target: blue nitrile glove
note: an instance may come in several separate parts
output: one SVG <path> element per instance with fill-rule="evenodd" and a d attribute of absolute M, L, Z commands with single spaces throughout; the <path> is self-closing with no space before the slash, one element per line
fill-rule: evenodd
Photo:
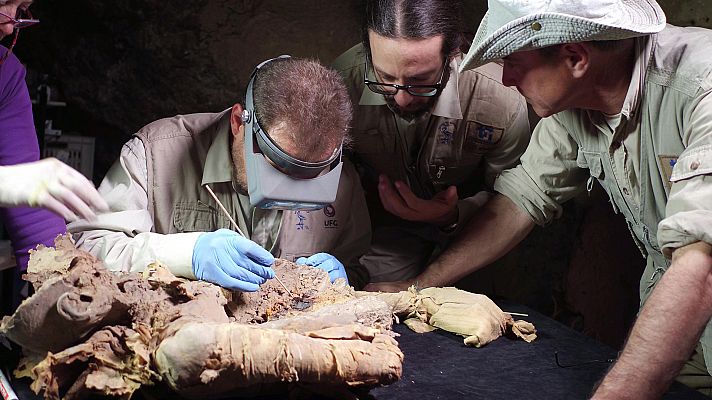
<path fill-rule="evenodd" d="M 214 283 L 227 289 L 246 292 L 253 292 L 258 290 L 259 286 L 276 275 L 271 267 L 275 258 L 266 250 L 256 243 L 243 237 L 235 232 L 227 229 L 220 229 L 216 231 L 200 234 L 194 246 L 192 260 L 193 272 L 198 279 Z"/>
<path fill-rule="evenodd" d="M 339 278 L 344 278 L 348 285 L 348 279 L 343 264 L 337 259 L 334 256 L 327 253 L 317 253 L 307 258 L 305 257 L 301 257 L 296 260 L 296 263 L 302 265 L 309 265 L 323 270 L 328 273 L 332 283 Z"/>

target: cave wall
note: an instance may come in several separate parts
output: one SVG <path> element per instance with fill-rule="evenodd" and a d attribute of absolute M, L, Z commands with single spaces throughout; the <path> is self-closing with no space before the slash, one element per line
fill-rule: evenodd
<path fill-rule="evenodd" d="M 22 32 L 16 51 L 32 72 L 29 77 L 47 73 L 67 106 L 66 112 L 72 130 L 97 138 L 95 180 L 99 181 L 117 155 L 121 144 L 142 125 L 159 118 L 184 113 L 220 111 L 240 100 L 253 67 L 262 60 L 282 54 L 317 58 L 326 63 L 359 41 L 362 1 L 326 0 L 287 1 L 225 0 L 189 0 L 172 4 L 150 0 L 87 1 L 62 2 L 45 0 L 35 2 L 31 9 L 43 23 Z M 634 246 L 621 216 L 613 214 L 601 189 L 595 189 L 592 193 L 565 204 L 565 216 L 546 228 L 538 228 L 516 249 L 494 265 L 463 280 L 458 285 L 467 289 L 508 298 L 533 307 L 571 326 L 614 346 L 620 346 L 637 312 L 637 281 L 644 263 Z M 672 24 L 711 27 L 712 3 L 706 0 L 666 1 L 660 1 Z M 486 7 L 486 1 L 465 1 L 464 13 L 467 27 L 473 32 Z"/>
<path fill-rule="evenodd" d="M 180 113 L 211 112 L 225 109 L 241 99 L 251 72 L 260 61 L 283 54 L 316 58 L 327 64 L 360 40 L 362 1 L 308 0 L 299 2 L 284 0 L 261 1 L 253 0 L 190 0 L 181 2 L 179 7 L 156 1 L 100 1 L 74 0 L 68 8 L 65 2 L 41 1 L 33 5 L 33 12 L 43 23 L 24 31 L 17 52 L 24 62 L 55 77 L 65 97 L 76 106 L 98 119 L 127 132 L 132 132 L 154 119 Z M 473 2 L 464 7 L 468 20 L 473 21 L 482 13 L 483 5 Z"/>

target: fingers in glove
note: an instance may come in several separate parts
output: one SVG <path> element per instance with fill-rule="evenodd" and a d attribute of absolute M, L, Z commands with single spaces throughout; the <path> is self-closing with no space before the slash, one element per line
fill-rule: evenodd
<path fill-rule="evenodd" d="M 320 253 L 316 253 L 306 259 L 305 263 L 309 265 L 317 265 L 334 258 L 332 255 L 327 253 L 322 252 Z"/>
<path fill-rule="evenodd" d="M 235 263 L 222 263 L 220 271 L 221 271 L 232 278 L 248 283 L 260 285 L 265 283 L 268 278 L 259 275 L 253 272 L 249 269 L 242 265 L 239 265 Z"/>
<path fill-rule="evenodd" d="M 46 194 L 47 199 L 43 201 L 42 206 L 47 209 L 59 215 L 66 221 L 75 221 L 79 218 L 63 204 L 54 198 Z"/>
<path fill-rule="evenodd" d="M 261 267 L 261 269 L 253 270 L 251 271 L 267 278 L 274 278 L 274 271 L 271 271 L 271 268 L 264 269 L 274 264 L 274 256 L 268 251 L 258 244 L 250 240 L 236 234 L 228 239 L 230 247 L 252 261 L 257 265 Z"/>
<path fill-rule="evenodd" d="M 109 211 L 109 206 L 97 191 L 92 182 L 79 172 L 68 166 L 67 178 L 62 179 L 64 185 L 66 186 L 76 194 L 91 208 L 98 211 L 103 212 Z"/>
<path fill-rule="evenodd" d="M 230 276 L 229 274 L 222 270 L 216 269 L 210 278 L 204 280 L 214 283 L 224 288 L 235 291 L 250 292 L 255 292 L 259 290 L 259 284 L 254 283 Z M 259 278 L 255 277 L 256 282 Z M 265 283 L 263 279 L 261 283 Z"/>
<path fill-rule="evenodd" d="M 88 220 L 92 220 L 96 218 L 95 214 L 88 205 L 83 202 L 70 188 L 68 188 L 61 182 L 62 178 L 60 178 L 60 182 L 51 184 L 47 189 L 50 196 L 53 197 L 70 209 L 76 214 Z"/>

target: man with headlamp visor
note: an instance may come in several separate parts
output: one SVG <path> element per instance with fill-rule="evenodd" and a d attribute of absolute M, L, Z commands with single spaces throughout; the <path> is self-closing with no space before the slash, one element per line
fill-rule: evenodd
<path fill-rule="evenodd" d="M 341 148 L 351 117 L 351 105 L 340 77 L 315 61 L 301 60 L 283 56 L 260 64 L 253 74 L 247 92 L 245 106 L 238 104 L 220 113 L 181 115 L 153 122 L 137 132 L 122 150 L 120 159 L 109 171 L 99 190 L 114 212 L 103 215 L 96 221 L 80 221 L 69 226 L 79 247 L 98 255 L 113 270 L 141 270 L 152 261 L 160 260 L 179 276 L 202 279 L 234 290 L 253 291 L 275 274 L 270 267 L 275 256 L 325 269 L 333 280 L 346 276 L 341 260 L 347 265 L 358 265 L 358 258 L 370 242 L 370 228 L 362 190 L 352 165 L 341 162 Z M 230 217 L 247 238 L 234 231 Z"/>
<path fill-rule="evenodd" d="M 250 202 L 253 206 L 269 209 L 304 210 L 320 210 L 335 200 L 342 166 L 341 160 L 342 142 L 325 159 L 318 161 L 301 160 L 292 156 L 277 144 L 261 126 L 255 112 L 253 91 L 255 76 L 264 65 L 272 60 L 268 60 L 257 66 L 252 76 L 247 89 L 245 107 L 241 116 L 246 132 L 244 149 L 247 172 Z M 288 58 L 290 56 L 281 56 L 276 60 Z M 276 129 L 291 129 L 280 126 Z M 326 145 L 323 150 L 329 150 Z M 320 159 L 318 155 L 312 158 Z"/>

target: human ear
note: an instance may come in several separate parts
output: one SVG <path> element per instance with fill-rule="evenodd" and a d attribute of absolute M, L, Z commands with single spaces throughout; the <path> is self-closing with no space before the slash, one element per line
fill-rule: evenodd
<path fill-rule="evenodd" d="M 564 60 L 566 66 L 573 78 L 582 78 L 586 73 L 590 66 L 590 52 L 589 47 L 581 43 L 569 43 L 561 46 L 560 53 L 561 56 Z"/>
<path fill-rule="evenodd" d="M 233 136 L 237 135 L 244 126 L 242 116 L 244 109 L 241 104 L 237 103 L 231 108 L 230 115 L 230 121 L 231 131 Z"/>

